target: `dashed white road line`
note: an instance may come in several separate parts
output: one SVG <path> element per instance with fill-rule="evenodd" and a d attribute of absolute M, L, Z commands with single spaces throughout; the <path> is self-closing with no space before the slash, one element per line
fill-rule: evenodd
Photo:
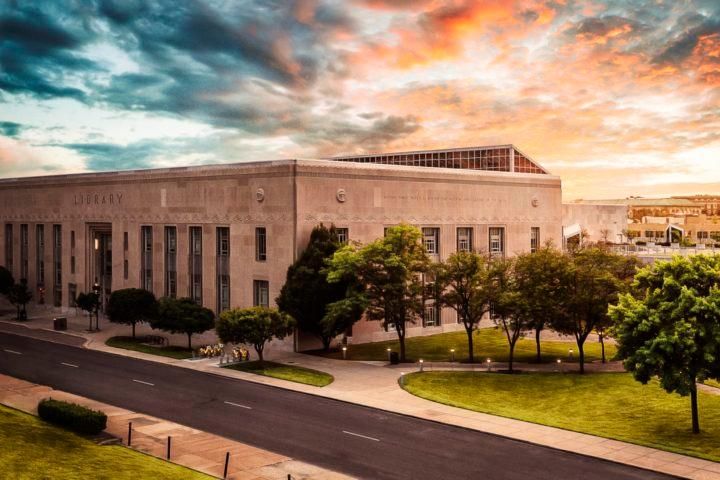
<path fill-rule="evenodd" d="M 343 430 L 342 432 L 349 435 L 358 437 L 377 442 L 380 442 L 380 440 L 376 438 L 367 436 L 352 432 Z"/>
<path fill-rule="evenodd" d="M 69 367 L 75 368 L 79 368 L 79 366 L 74 364 L 63 362 L 61 362 L 61 366 L 62 365 Z"/>
<path fill-rule="evenodd" d="M 154 384 L 149 382 L 144 381 L 135 379 L 134 379 L 131 381 L 138 383 L 150 386 L 154 386 Z"/>
<path fill-rule="evenodd" d="M 232 402 L 226 401 L 224 403 L 232 406 L 247 409 L 252 409 L 252 407 Z"/>
<path fill-rule="evenodd" d="M 18 355 L 20 355 L 23 353 L 14 350 L 8 349 L 3 349 L 5 352 Z"/>

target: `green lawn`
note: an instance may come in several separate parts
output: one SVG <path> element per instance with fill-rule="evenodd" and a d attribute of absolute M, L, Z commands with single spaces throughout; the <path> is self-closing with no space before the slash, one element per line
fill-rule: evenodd
<path fill-rule="evenodd" d="M 249 361 L 223 367 L 241 371 L 301 383 L 319 387 L 323 387 L 333 382 L 334 378 L 332 375 L 320 371 L 292 365 L 283 364 L 267 361 Z"/>
<path fill-rule="evenodd" d="M 406 375 L 404 381 L 405 389 L 411 393 L 430 400 L 467 409 L 595 435 L 704 458 L 720 462 L 720 397 L 699 392 L 701 435 L 691 434 L 690 398 L 666 393 L 655 381 L 645 386 L 633 380 L 630 374 L 620 373 L 587 374 L 531 373 L 513 375 L 494 373 L 468 372 L 426 372 Z"/>
<path fill-rule="evenodd" d="M 192 357 L 192 350 L 183 347 L 175 346 L 156 346 L 144 344 L 142 337 L 137 337 L 134 341 L 131 337 L 119 336 L 110 338 L 106 341 L 106 345 L 113 347 L 136 351 L 178 359 L 186 359 Z"/>
<path fill-rule="evenodd" d="M 136 452 L 122 446 L 100 446 L 80 436 L 45 423 L 35 417 L 0 405 L 0 445 L 3 445 L 0 457 L 0 477 L 17 480 L 30 479 L 76 480 L 87 479 L 135 480 L 142 478 L 165 478 L 199 480 L 212 478 L 201 473 Z"/>
<path fill-rule="evenodd" d="M 703 384 L 709 386 L 716 388 L 720 388 L 720 382 L 719 382 L 716 380 L 710 379 L 708 379 L 704 381 Z"/>
<path fill-rule="evenodd" d="M 426 361 L 450 361 L 450 349 L 454 348 L 456 361 L 464 361 L 467 357 L 467 334 L 463 331 L 426 336 L 406 338 L 406 356 L 410 362 L 421 358 Z M 476 362 L 484 362 L 487 357 L 495 361 L 505 362 L 508 358 L 508 345 L 505 335 L 500 329 L 484 328 L 474 332 L 473 342 Z M 354 360 L 388 360 L 387 347 L 399 352 L 399 343 L 395 340 L 390 341 L 352 345 L 348 346 L 348 358 Z M 542 358 L 544 362 L 552 362 L 561 357 L 564 362 L 568 361 L 568 349 L 573 349 L 573 361 L 577 361 L 577 347 L 574 342 L 552 341 L 541 341 Z M 515 362 L 534 362 L 536 345 L 534 336 L 518 340 L 515 349 Z M 585 342 L 586 363 L 601 358 L 601 351 L 599 342 Z M 332 351 L 328 353 L 317 351 L 311 353 L 336 358 L 343 358 L 340 351 Z M 609 360 L 616 354 L 615 346 L 606 344 L 606 356 Z"/>

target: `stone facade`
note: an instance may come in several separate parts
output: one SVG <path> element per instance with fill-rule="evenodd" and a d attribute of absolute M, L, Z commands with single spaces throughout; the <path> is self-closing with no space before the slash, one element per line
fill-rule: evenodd
<path fill-rule="evenodd" d="M 444 258 L 457 249 L 457 228 L 471 228 L 473 249 L 489 251 L 490 228 L 504 228 L 503 253 L 509 255 L 530 250 L 532 228 L 539 229 L 541 243 L 550 240 L 558 246 L 562 241 L 561 181 L 555 175 L 353 163 L 322 160 L 284 160 L 225 165 L 55 176 L 0 180 L 0 255 L 17 279 L 25 276 L 38 299 L 44 289 L 44 300 L 65 309 L 70 308 L 73 294 L 90 290 L 95 282 L 101 283 L 104 292 L 145 285 L 159 297 L 168 294 L 170 276 L 177 277 L 174 286 L 177 296 L 189 296 L 194 290 L 204 305 L 217 311 L 222 306 L 219 292 L 226 283 L 230 307 L 249 306 L 258 302 L 258 288 L 268 285 L 269 292 L 260 294 L 272 305 L 284 282 L 286 270 L 306 244 L 313 227 L 321 222 L 348 229 L 349 240 L 366 243 L 383 235 L 384 228 L 404 222 L 427 228 L 437 228 L 438 258 Z M 362 321 L 353 328 L 353 342 L 376 341 L 393 335 L 381 330 L 379 323 Z M 437 326 L 410 328 L 410 336 L 458 329 L 454 313 L 442 311 Z M 201 263 L 192 265 L 190 227 L 201 227 Z M 258 229 L 265 229 L 266 246 L 264 259 L 258 253 Z M 168 230 L 176 232 L 175 248 L 169 247 Z M 301 348 L 311 345 L 301 335 L 294 345 Z M 229 229 L 229 245 L 221 241 L 223 228 Z M 228 274 L 220 280 L 221 264 Z"/>

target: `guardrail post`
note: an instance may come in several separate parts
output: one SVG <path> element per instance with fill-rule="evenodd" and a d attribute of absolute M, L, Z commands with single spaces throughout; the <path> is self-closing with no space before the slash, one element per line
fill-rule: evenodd
<path fill-rule="evenodd" d="M 171 454 L 171 436 L 168 436 L 167 441 L 167 460 L 170 460 Z"/>
<path fill-rule="evenodd" d="M 223 479 L 225 479 L 227 478 L 229 462 L 230 454 L 230 452 L 226 452 L 224 468 Z"/>
<path fill-rule="evenodd" d="M 132 433 L 132 422 L 129 422 L 128 427 L 128 434 L 127 445 L 130 446 L 131 446 Z"/>

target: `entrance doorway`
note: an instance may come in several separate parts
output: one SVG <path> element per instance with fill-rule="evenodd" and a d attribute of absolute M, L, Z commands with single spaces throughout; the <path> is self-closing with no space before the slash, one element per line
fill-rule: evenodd
<path fill-rule="evenodd" d="M 112 228 L 111 224 L 93 224 L 89 226 L 89 254 L 87 258 L 91 259 L 88 282 L 91 291 L 97 291 L 99 294 L 100 305 L 101 311 L 104 311 L 111 292 L 112 282 Z"/>

